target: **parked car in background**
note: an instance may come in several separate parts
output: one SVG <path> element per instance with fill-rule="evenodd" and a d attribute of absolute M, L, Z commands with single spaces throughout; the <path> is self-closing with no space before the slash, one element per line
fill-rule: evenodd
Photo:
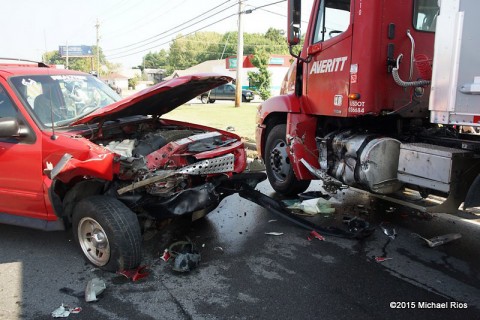
<path fill-rule="evenodd" d="M 217 189 L 233 178 L 239 179 L 246 166 L 246 154 L 240 137 L 232 133 L 195 124 L 163 119 L 161 116 L 204 92 L 229 82 L 231 78 L 219 75 L 203 74 L 180 77 L 155 85 L 122 100 L 108 85 L 92 75 L 75 71 L 56 69 L 40 63 L 29 66 L 10 66 L 0 63 L 0 222 L 49 231 L 72 227 L 75 240 L 88 261 L 97 267 L 110 271 L 135 268 L 141 263 L 141 229 L 153 221 L 187 215 L 193 220 L 204 216 L 216 207 L 226 194 Z"/>
<path fill-rule="evenodd" d="M 217 100 L 230 100 L 235 101 L 235 93 L 236 89 L 235 85 L 229 83 L 224 85 L 223 85 L 209 91 L 205 93 L 200 96 L 200 100 L 205 104 L 209 103 L 213 103 Z M 242 90 L 242 102 L 251 102 L 254 98 L 254 92 L 250 90 Z"/>

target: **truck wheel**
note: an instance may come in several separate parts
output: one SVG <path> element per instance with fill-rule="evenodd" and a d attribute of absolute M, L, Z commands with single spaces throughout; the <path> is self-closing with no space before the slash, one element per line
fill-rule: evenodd
<path fill-rule="evenodd" d="M 203 104 L 207 104 L 209 101 L 209 99 L 207 95 L 202 95 L 201 97 L 201 101 Z"/>
<path fill-rule="evenodd" d="M 308 188 L 310 181 L 308 180 L 297 180 L 286 151 L 286 124 L 278 124 L 269 131 L 267 138 L 265 150 L 265 162 L 267 177 L 274 190 L 285 195 L 295 195 L 304 191 Z"/>
<path fill-rule="evenodd" d="M 72 222 L 74 237 L 88 261 L 94 265 L 104 270 L 113 272 L 126 269 L 132 269 L 137 267 L 141 261 L 141 233 L 139 224 L 136 216 L 131 210 L 118 200 L 114 198 L 105 196 L 94 196 L 83 199 L 79 202 L 74 209 Z"/>

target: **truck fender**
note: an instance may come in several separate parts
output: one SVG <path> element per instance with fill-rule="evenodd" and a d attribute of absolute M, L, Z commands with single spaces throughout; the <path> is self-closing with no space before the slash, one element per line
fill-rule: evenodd
<path fill-rule="evenodd" d="M 257 114 L 256 143 L 256 149 L 261 159 L 265 147 L 268 131 L 274 126 L 281 123 L 286 123 L 287 119 L 287 114 L 293 112 L 300 112 L 300 106 L 299 99 L 293 94 L 276 96 L 265 101 L 259 106 Z"/>

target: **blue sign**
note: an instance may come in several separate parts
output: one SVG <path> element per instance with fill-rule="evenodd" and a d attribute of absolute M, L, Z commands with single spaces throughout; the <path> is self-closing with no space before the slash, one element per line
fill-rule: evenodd
<path fill-rule="evenodd" d="M 61 57 L 66 57 L 67 55 L 70 57 L 86 57 L 93 56 L 93 51 L 92 46 L 80 45 L 76 45 L 70 46 L 59 46 L 59 52 Z"/>
<path fill-rule="evenodd" d="M 284 63 L 284 58 L 278 57 L 271 57 L 269 61 L 269 64 L 272 65 L 283 65 Z"/>

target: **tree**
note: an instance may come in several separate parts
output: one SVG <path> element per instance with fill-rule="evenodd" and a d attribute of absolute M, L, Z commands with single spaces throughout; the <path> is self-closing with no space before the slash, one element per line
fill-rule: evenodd
<path fill-rule="evenodd" d="M 269 63 L 270 54 L 266 50 L 262 48 L 255 51 L 252 61 L 253 65 L 258 68 L 258 72 L 248 72 L 249 82 L 254 85 L 259 93 L 260 97 L 264 100 L 268 99 L 271 95 L 270 89 L 271 81 L 271 75 L 267 68 Z"/>

